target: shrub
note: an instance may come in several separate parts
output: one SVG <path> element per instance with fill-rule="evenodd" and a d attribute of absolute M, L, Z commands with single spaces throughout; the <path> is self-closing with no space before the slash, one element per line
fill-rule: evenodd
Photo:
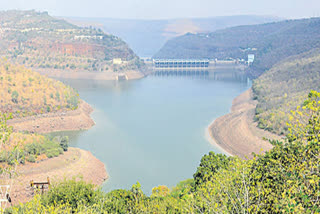
<path fill-rule="evenodd" d="M 42 204 L 46 205 L 61 204 L 59 205 L 65 204 L 71 206 L 72 210 L 76 210 L 80 205 L 84 205 L 89 206 L 94 204 L 99 201 L 103 198 L 103 193 L 99 190 L 95 190 L 95 186 L 92 184 L 88 184 L 83 181 L 78 181 L 78 182 L 74 179 L 62 182 L 58 184 L 54 184 L 50 190 L 41 200 Z"/>
<path fill-rule="evenodd" d="M 68 148 L 69 140 L 68 136 L 63 136 L 65 137 L 62 137 L 60 144 L 60 145 L 63 150 L 64 151 L 68 151 Z"/>
<path fill-rule="evenodd" d="M 27 161 L 33 163 L 35 163 L 36 159 L 34 155 L 30 155 L 27 157 Z"/>

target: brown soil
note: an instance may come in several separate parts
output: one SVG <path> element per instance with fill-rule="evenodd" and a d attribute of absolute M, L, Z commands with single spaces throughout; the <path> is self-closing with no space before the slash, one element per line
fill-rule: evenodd
<path fill-rule="evenodd" d="M 252 90 L 250 89 L 245 92 L 234 99 L 230 113 L 215 120 L 208 128 L 209 135 L 212 139 L 211 143 L 217 145 L 230 154 L 238 156 L 242 158 L 251 158 L 253 153 L 260 154 L 271 149 L 272 145 L 267 141 L 262 138 L 273 139 L 280 139 L 281 137 L 277 135 L 271 133 L 258 128 L 256 123 L 253 120 L 255 112 L 255 108 L 258 103 L 252 99 Z"/>
<path fill-rule="evenodd" d="M 61 131 L 85 130 L 90 128 L 96 123 L 90 118 L 90 114 L 93 110 L 91 106 L 85 102 L 81 101 L 78 109 L 71 111 L 55 113 L 50 113 L 34 116 L 9 120 L 7 124 L 14 127 L 14 131 L 28 131 L 34 133 L 45 133 Z"/>
<path fill-rule="evenodd" d="M 33 180 L 35 182 L 46 182 L 49 176 L 51 184 L 66 179 L 72 179 L 74 176 L 78 179 L 83 178 L 84 181 L 97 185 L 101 185 L 108 177 L 104 164 L 92 155 L 90 152 L 75 148 L 69 148 L 69 151 L 65 152 L 64 154 L 54 158 L 44 160 L 37 163 L 28 163 L 24 165 L 19 166 L 17 170 L 17 176 L 12 182 L 11 197 L 14 204 L 23 203 L 29 200 L 33 197 L 34 193 L 34 189 L 30 185 L 30 181 Z"/>
<path fill-rule="evenodd" d="M 44 70 L 38 69 L 36 71 L 43 75 L 54 78 L 75 79 L 96 80 L 117 80 L 119 75 L 120 76 L 126 76 L 128 80 L 140 79 L 144 77 L 144 74 L 140 72 L 136 71 L 130 71 L 122 73 L 108 72 L 98 72 L 78 71 L 57 70 Z"/>

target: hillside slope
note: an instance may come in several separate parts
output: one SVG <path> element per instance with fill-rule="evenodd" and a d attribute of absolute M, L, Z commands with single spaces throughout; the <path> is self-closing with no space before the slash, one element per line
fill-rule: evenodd
<path fill-rule="evenodd" d="M 291 20 L 258 25 L 242 26 L 225 29 L 206 34 L 188 34 L 168 41 L 165 45 L 153 58 L 216 58 L 220 59 L 235 58 L 246 59 L 248 54 L 251 53 L 256 55 L 256 59 L 250 69 L 252 76 L 256 77 L 272 67 L 273 65 L 290 56 L 300 54 L 313 48 L 320 47 L 320 18 Z"/>
<path fill-rule="evenodd" d="M 58 81 L 45 77 L 22 66 L 13 65 L 5 60 L 1 60 L 0 63 L 0 111 L 3 113 L 12 113 L 15 118 L 30 116 L 50 112 L 55 112 L 73 110 L 77 108 L 80 100 L 77 92 L 70 87 Z"/>
<path fill-rule="evenodd" d="M 109 34 L 105 34 L 101 29 L 87 28 L 81 28 L 65 21 L 51 17 L 46 12 L 24 11 L 6 11 L 0 13 L 0 55 L 7 57 L 12 61 L 16 63 L 23 64 L 28 67 L 47 69 L 58 69 L 79 71 L 115 71 L 120 72 L 123 70 L 137 70 L 140 62 L 139 59 L 128 46 L 128 45 L 119 38 Z M 120 58 L 126 62 L 121 65 L 113 65 L 112 60 L 116 58 Z"/>
<path fill-rule="evenodd" d="M 259 127 L 278 134 L 282 134 L 287 133 L 287 128 L 286 124 L 288 121 L 290 111 L 295 109 L 296 106 L 302 105 L 310 90 L 320 90 L 320 49 L 314 49 L 314 50 L 295 56 L 291 57 L 284 61 L 277 64 L 254 81 L 253 88 L 255 96 L 259 103 L 256 108 L 256 118 Z"/>

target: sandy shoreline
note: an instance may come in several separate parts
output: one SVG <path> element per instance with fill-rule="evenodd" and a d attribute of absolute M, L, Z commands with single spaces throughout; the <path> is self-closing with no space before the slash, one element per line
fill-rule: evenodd
<path fill-rule="evenodd" d="M 33 198 L 33 190 L 30 186 L 30 181 L 33 180 L 37 182 L 42 182 L 47 181 L 47 177 L 49 177 L 51 183 L 62 181 L 65 179 L 72 179 L 74 176 L 78 179 L 82 178 L 85 182 L 92 183 L 98 186 L 103 184 L 103 183 L 108 177 L 108 175 L 104 165 L 101 161 L 94 157 L 90 152 L 76 148 L 69 148 L 69 150 L 62 155 L 54 158 L 44 160 L 37 163 L 28 163 L 24 165 L 19 166 L 17 170 L 17 176 L 12 182 L 11 197 L 13 201 L 13 204 L 24 203 Z"/>
<path fill-rule="evenodd" d="M 216 142 L 213 136 L 212 137 L 212 133 L 209 129 L 208 127 L 205 132 L 205 137 L 208 142 L 213 145 L 226 155 L 228 156 L 232 156 L 234 155 L 230 153 L 223 148 L 220 144 L 216 143 Z"/>
<path fill-rule="evenodd" d="M 75 148 L 69 148 L 69 150 L 63 154 L 57 157 L 40 161 L 36 163 L 27 163 L 18 167 L 17 176 L 14 180 L 11 180 L 13 183 L 11 191 L 11 197 L 13 201 L 13 204 L 24 203 L 33 198 L 33 191 L 29 184 L 31 180 L 44 182 L 49 176 L 51 182 L 57 182 L 66 179 L 71 179 L 74 177 L 81 178 L 85 181 L 97 185 L 102 185 L 105 180 L 109 178 L 104 164 L 90 153 L 91 152 Z M 13 127 L 14 131 L 28 131 L 34 133 L 45 133 L 61 131 L 83 130 L 91 128 L 95 124 L 90 115 L 94 109 L 90 105 L 83 101 L 81 101 L 78 109 L 71 111 L 55 113 L 51 113 L 23 118 L 18 118 L 10 120 L 6 123 Z"/>
<path fill-rule="evenodd" d="M 252 99 L 252 91 L 253 90 L 249 89 L 234 99 L 232 104 L 231 113 L 223 116 L 215 120 L 208 126 L 207 131 L 210 138 L 209 142 L 215 146 L 217 146 L 223 150 L 226 154 L 230 155 L 234 155 L 238 156 L 242 158 L 251 158 L 253 153 L 260 154 L 271 149 L 272 145 L 267 141 L 263 140 L 264 137 L 268 139 L 280 139 L 280 137 L 276 135 L 266 131 L 259 129 L 253 119 L 255 113 L 255 109 L 257 102 Z"/>
<path fill-rule="evenodd" d="M 49 113 L 40 115 L 21 118 L 12 119 L 7 122 L 8 125 L 13 127 L 14 131 L 28 131 L 34 133 L 42 133 L 40 134 L 46 133 L 62 131 L 86 130 L 90 128 L 95 124 L 90 115 L 94 109 L 84 101 L 81 101 L 77 110 L 55 113 Z"/>

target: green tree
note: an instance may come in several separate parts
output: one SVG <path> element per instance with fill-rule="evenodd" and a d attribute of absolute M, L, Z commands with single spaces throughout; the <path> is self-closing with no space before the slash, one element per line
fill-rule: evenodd
<path fill-rule="evenodd" d="M 67 136 L 65 136 L 61 138 L 60 145 L 64 151 L 68 151 L 69 141 L 69 137 Z"/>
<path fill-rule="evenodd" d="M 67 205 L 75 211 L 82 205 L 88 206 L 93 205 L 97 202 L 103 199 L 103 193 L 99 190 L 95 190 L 95 186 L 92 184 L 88 184 L 83 181 L 76 181 L 74 177 L 72 180 L 66 180 L 60 183 L 56 184 L 55 183 L 48 193 L 41 198 L 41 203 L 48 206 L 56 204 L 61 205 Z"/>
<path fill-rule="evenodd" d="M 209 152 L 209 154 L 208 155 L 204 155 L 201 160 L 200 165 L 197 169 L 196 173 L 193 176 L 195 181 L 195 185 L 196 187 L 201 184 L 211 179 L 216 172 L 221 168 L 227 169 L 230 159 L 226 155 L 222 154 L 216 154 L 213 152 Z"/>

